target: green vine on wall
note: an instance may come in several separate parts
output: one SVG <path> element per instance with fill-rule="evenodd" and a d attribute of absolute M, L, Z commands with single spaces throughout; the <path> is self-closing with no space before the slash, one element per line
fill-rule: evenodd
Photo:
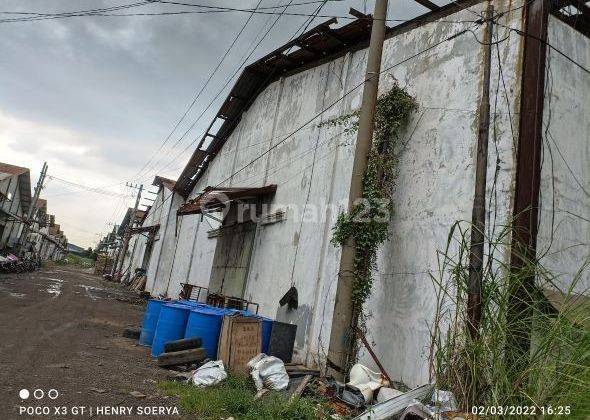
<path fill-rule="evenodd" d="M 379 247 L 388 237 L 388 227 L 393 208 L 391 197 L 394 180 L 395 162 L 394 145 L 407 125 L 411 114 L 417 107 L 416 100 L 396 84 L 390 91 L 378 98 L 376 109 L 373 142 L 366 171 L 363 180 L 363 200 L 355 205 L 351 213 L 340 213 L 335 224 L 331 241 L 335 246 L 340 246 L 350 239 L 354 239 L 355 251 L 352 297 L 355 312 L 360 313 L 364 303 L 371 293 L 373 283 L 371 273 L 376 264 L 377 251 Z M 345 132 L 358 130 L 358 111 L 351 114 L 328 121 L 332 125 L 347 125 Z"/>

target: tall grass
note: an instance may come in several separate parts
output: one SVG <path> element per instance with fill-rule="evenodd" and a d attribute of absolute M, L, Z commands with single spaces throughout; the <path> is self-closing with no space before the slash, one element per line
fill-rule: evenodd
<path fill-rule="evenodd" d="M 559 406 L 568 406 L 572 416 L 582 418 L 590 416 L 590 307 L 582 303 L 586 298 L 575 295 L 573 291 L 583 278 L 589 264 L 585 262 L 573 277 L 566 280 L 570 287 L 564 290 L 560 288 L 556 277 L 539 263 L 525 261 L 524 268 L 517 273 L 511 272 L 509 251 L 510 227 L 503 227 L 491 238 L 486 238 L 486 259 L 484 263 L 481 323 L 476 337 L 471 337 L 467 330 L 467 288 L 469 276 L 469 235 L 470 225 L 459 221 L 451 228 L 445 250 L 439 254 L 438 274 L 431 276 L 438 294 L 435 321 L 433 325 L 430 358 L 431 375 L 438 388 L 453 391 L 462 409 L 469 412 L 473 406 L 533 406 L 536 414 L 547 414 L 548 406 L 556 414 Z M 558 312 L 545 297 L 547 289 L 562 297 L 563 304 Z M 520 297 L 520 312 L 514 313 L 514 298 Z M 529 350 L 524 352 L 515 351 L 524 342 Z M 516 292 L 524 289 L 528 291 L 524 297 Z"/>

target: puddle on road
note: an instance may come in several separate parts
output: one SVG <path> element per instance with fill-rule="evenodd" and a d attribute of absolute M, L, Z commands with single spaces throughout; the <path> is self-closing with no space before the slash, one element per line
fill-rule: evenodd
<path fill-rule="evenodd" d="M 118 291 L 87 285 L 81 284 L 77 284 L 76 286 L 84 289 L 86 294 L 89 298 L 93 300 L 109 298 L 111 299 L 116 298 L 119 296 L 125 296 Z"/>
<path fill-rule="evenodd" d="M 105 292 L 104 289 L 92 286 L 80 284 L 76 286 L 84 288 L 87 296 L 91 298 L 92 300 L 96 300 L 99 298 L 103 298 L 100 296 L 96 296 L 96 294 L 91 291 Z"/>
<path fill-rule="evenodd" d="M 52 283 L 48 285 L 45 291 L 50 294 L 55 298 L 61 295 L 62 291 L 63 280 L 59 279 L 51 278 L 46 278 L 52 282 Z"/>
<path fill-rule="evenodd" d="M 17 298 L 22 298 L 27 295 L 23 293 L 18 293 L 12 292 L 8 294 L 11 296 Z"/>

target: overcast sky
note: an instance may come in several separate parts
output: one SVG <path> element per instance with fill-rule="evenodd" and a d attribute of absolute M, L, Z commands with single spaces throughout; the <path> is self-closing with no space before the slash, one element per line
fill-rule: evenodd
<path fill-rule="evenodd" d="M 256 38 L 277 16 L 261 15 L 254 16 L 228 57 L 186 119 L 165 147 L 138 177 L 138 172 L 156 151 L 209 75 L 248 17 L 246 12 L 171 15 L 167 16 L 81 17 L 24 22 L 0 22 L 0 161 L 30 167 L 34 185 L 44 161 L 48 162 L 50 175 L 87 186 L 99 187 L 117 194 L 131 194 L 124 182 L 132 180 L 150 185 L 155 173 L 176 179 L 193 150 L 181 153 L 194 139 L 200 137 L 226 95 L 226 90 L 185 138 L 179 141 L 181 135 L 203 110 L 237 68 Z M 107 224 L 119 222 L 126 207 L 132 205 L 132 199 L 86 191 L 55 179 L 49 179 L 41 196 L 48 199 L 48 211 L 54 215 L 71 242 L 83 247 L 93 246 L 101 234 L 112 228 Z M 31 12 L 52 13 L 109 7 L 135 3 L 139 0 L 1 0 L 0 12 Z M 307 18 L 296 16 L 283 16 L 248 61 L 253 61 L 289 39 Z M 346 0 L 328 2 L 320 14 L 346 16 L 350 6 L 371 13 L 374 1 Z M 410 0 L 391 0 L 389 18 L 407 19 L 427 11 Z M 113 13 L 149 13 L 187 10 L 196 11 L 193 7 L 165 4 L 150 4 L 119 11 Z M 246 8 L 254 7 L 258 1 L 230 1 L 184 0 L 185 3 Z M 318 4 L 309 4 L 288 8 L 293 12 L 312 13 Z M 289 0 L 262 0 L 262 7 L 287 4 Z M 27 16 L 2 14 L 1 19 Z M 315 25 L 327 18 L 318 18 Z"/>

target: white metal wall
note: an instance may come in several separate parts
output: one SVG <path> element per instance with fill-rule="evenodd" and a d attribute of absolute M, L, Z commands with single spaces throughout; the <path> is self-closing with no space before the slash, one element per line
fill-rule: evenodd
<path fill-rule="evenodd" d="M 590 286 L 590 276 L 588 268 L 580 275 L 576 274 L 584 262 L 588 262 L 590 258 L 590 147 L 590 75 L 554 51 L 548 48 L 545 99 L 544 134 L 540 203 L 540 217 L 537 253 L 545 267 L 559 276 L 556 280 L 559 287 L 567 291 L 573 280 L 577 278 L 574 291 L 578 293 L 588 293 Z M 550 15 L 548 34 L 548 42 L 584 66 L 590 69 L 590 39 Z"/>

